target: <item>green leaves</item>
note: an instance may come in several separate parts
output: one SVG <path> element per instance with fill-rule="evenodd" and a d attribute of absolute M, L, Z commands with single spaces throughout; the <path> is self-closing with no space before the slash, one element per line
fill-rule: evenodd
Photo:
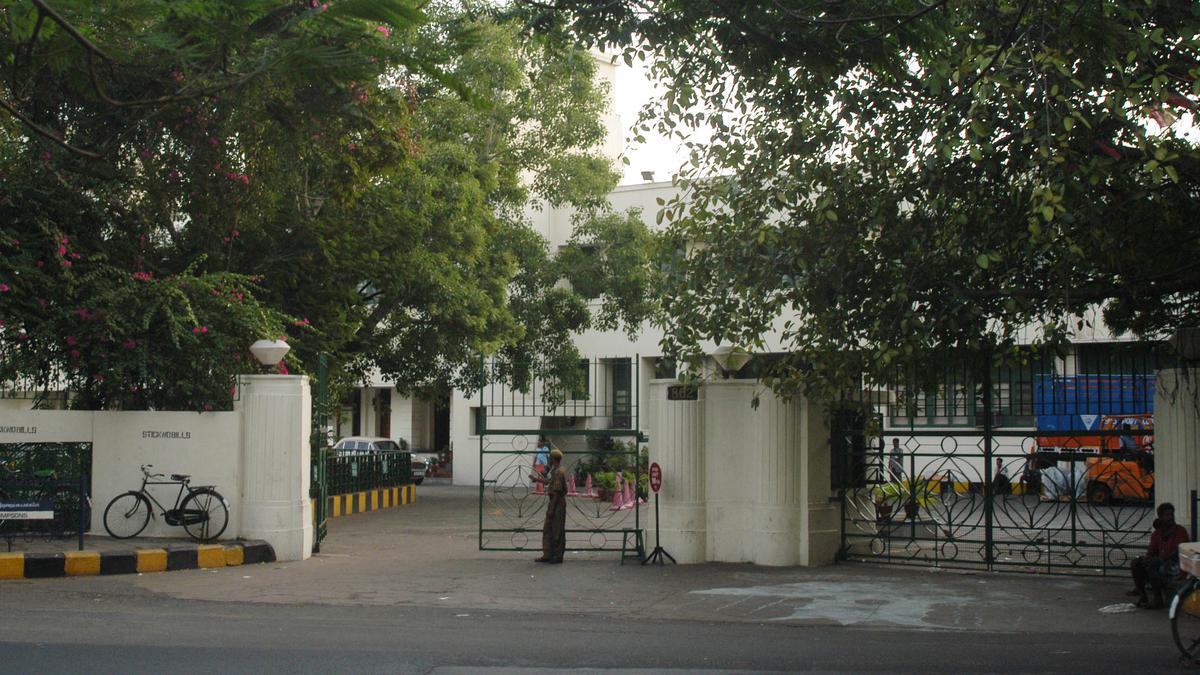
<path fill-rule="evenodd" d="M 1113 327 L 1149 331 L 1194 324 L 1200 314 L 1200 242 L 1193 233 L 1200 197 L 1200 155 L 1195 137 L 1164 113 L 1197 105 L 1194 55 L 1200 47 L 1200 15 L 1160 3 L 947 3 L 930 12 L 905 1 L 866 5 L 803 0 L 789 4 L 692 2 L 685 13 L 669 2 L 618 3 L 599 14 L 600 0 L 574 0 L 562 5 L 576 33 L 599 40 L 636 40 L 633 48 L 653 53 L 651 69 L 668 91 L 641 116 L 661 135 L 694 141 L 679 181 L 689 186 L 683 204 L 661 204 L 656 220 L 688 253 L 664 259 L 667 348 L 679 354 L 694 352 L 705 341 L 751 342 L 766 335 L 792 356 L 772 380 L 779 386 L 856 386 L 860 374 L 882 365 L 948 359 L 961 350 L 1008 344 L 1031 323 L 1131 297 L 1113 316 Z M 694 142 L 699 114 L 721 118 L 708 145 Z M 895 15 L 894 25 L 860 19 L 864 13 Z M 794 322 L 779 333 L 778 318 Z"/>

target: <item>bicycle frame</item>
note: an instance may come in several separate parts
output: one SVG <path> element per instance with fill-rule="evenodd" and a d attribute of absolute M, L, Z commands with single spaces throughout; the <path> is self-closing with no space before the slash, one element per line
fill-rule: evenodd
<path fill-rule="evenodd" d="M 189 481 L 177 481 L 173 480 L 159 481 L 152 481 L 153 476 L 144 474 L 143 478 L 143 482 L 139 492 L 150 500 L 158 509 L 161 515 L 165 518 L 169 510 L 177 510 L 180 506 L 185 494 L 190 494 Z M 162 503 L 157 500 L 151 492 L 145 488 L 149 485 L 178 485 L 179 489 L 172 509 L 167 509 Z M 154 511 L 151 509 L 151 516 L 154 517 Z"/>

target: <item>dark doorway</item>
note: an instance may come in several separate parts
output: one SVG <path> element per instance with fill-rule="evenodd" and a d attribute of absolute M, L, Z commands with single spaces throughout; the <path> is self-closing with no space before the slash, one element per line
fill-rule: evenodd
<path fill-rule="evenodd" d="M 450 442 L 450 402 L 448 397 L 444 397 L 435 402 L 434 407 L 433 450 L 439 453 L 448 449 Z"/>

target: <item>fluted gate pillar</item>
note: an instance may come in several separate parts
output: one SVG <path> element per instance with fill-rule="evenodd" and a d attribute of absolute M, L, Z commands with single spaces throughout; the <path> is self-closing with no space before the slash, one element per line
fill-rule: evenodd
<path fill-rule="evenodd" d="M 239 408 L 242 412 L 242 497 L 241 534 L 243 538 L 264 540 L 272 545 L 278 560 L 301 560 L 310 557 L 313 543 L 313 518 L 309 492 L 311 467 L 309 442 L 311 414 L 311 399 L 308 378 L 299 376 L 264 375 L 241 377 Z"/>

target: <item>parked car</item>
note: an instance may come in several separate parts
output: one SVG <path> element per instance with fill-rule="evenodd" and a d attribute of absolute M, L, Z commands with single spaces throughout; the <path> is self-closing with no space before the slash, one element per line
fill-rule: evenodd
<path fill-rule="evenodd" d="M 333 446 L 333 450 L 340 455 L 346 455 L 376 453 L 404 453 L 410 456 L 413 482 L 418 485 L 422 483 L 427 472 L 429 462 L 403 449 L 396 441 L 387 438 L 377 437 L 351 436 L 341 439 Z"/>
<path fill-rule="evenodd" d="M 437 453 L 431 450 L 425 449 L 413 449 L 412 454 L 413 462 L 422 461 L 426 467 L 427 474 L 435 468 L 439 462 L 439 457 Z"/>

